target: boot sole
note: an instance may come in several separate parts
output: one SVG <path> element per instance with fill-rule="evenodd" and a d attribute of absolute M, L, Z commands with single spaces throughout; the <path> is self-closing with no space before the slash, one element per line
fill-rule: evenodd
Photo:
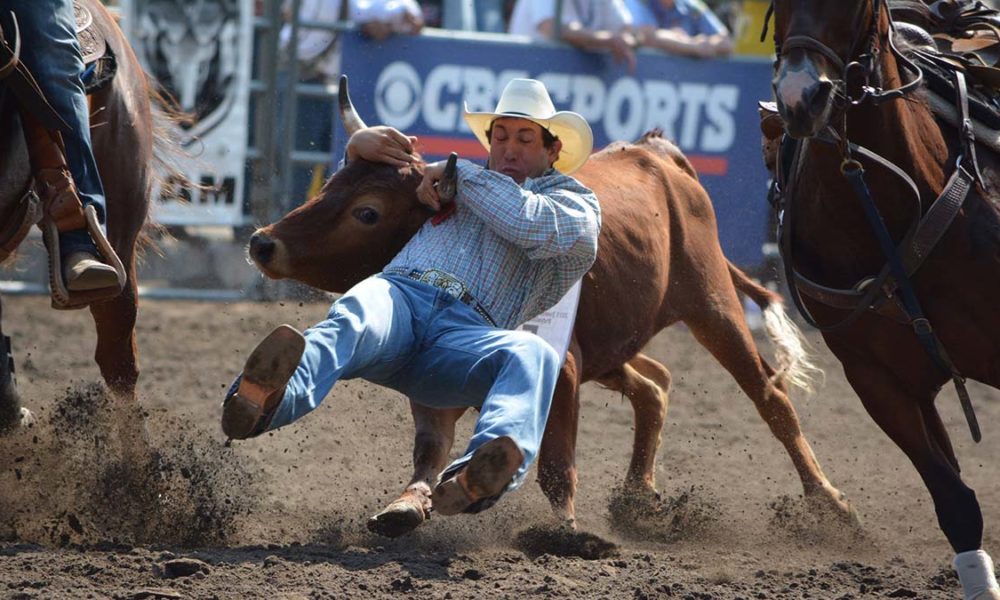
<path fill-rule="evenodd" d="M 246 439 L 254 434 L 264 416 L 270 412 L 281 398 L 274 398 L 275 392 L 285 387 L 297 368 L 305 348 L 305 339 L 299 331 L 288 325 L 281 325 L 275 329 L 257 345 L 245 363 L 242 378 L 237 392 L 223 404 L 222 429 L 226 436 L 232 439 Z"/>
<path fill-rule="evenodd" d="M 508 486 L 523 462 L 523 455 L 511 438 L 504 436 L 487 442 L 477 449 L 464 469 L 454 476 L 436 486 L 432 495 L 432 506 L 434 511 L 445 516 L 461 513 L 479 500 L 499 495 Z M 464 472 L 464 480 L 458 476 Z"/>

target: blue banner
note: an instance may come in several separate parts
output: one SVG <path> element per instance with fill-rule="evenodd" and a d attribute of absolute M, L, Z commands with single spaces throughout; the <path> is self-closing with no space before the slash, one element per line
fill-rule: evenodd
<path fill-rule="evenodd" d="M 763 262 L 762 246 L 767 239 L 768 207 L 764 200 L 768 177 L 761 160 L 759 122 L 756 108 L 758 100 L 770 97 L 771 63 L 760 60 L 698 60 L 641 52 L 633 74 L 604 54 L 584 52 L 561 46 L 531 44 L 495 37 L 485 40 L 446 34 L 394 37 L 377 44 L 356 33 L 344 34 L 342 72 L 349 76 L 351 96 L 362 118 L 370 125 L 385 124 L 420 138 L 420 150 L 429 161 L 456 151 L 464 158 L 480 160 L 487 156 L 462 119 L 464 101 L 471 111 L 492 111 L 507 81 L 518 76 L 543 80 L 558 109 L 576 111 L 585 117 L 594 131 L 595 150 L 617 140 L 633 141 L 652 128 L 659 128 L 687 154 L 712 198 L 718 218 L 723 250 L 734 263 L 750 268 Z M 346 137 L 338 119 L 334 145 L 334 163 L 342 156 Z"/>

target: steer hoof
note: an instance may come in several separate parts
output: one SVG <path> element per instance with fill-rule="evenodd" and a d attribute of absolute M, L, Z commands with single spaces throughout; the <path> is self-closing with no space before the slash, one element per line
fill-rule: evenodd
<path fill-rule="evenodd" d="M 368 520 L 367 527 L 370 531 L 378 535 L 394 538 L 410 532 L 423 523 L 428 517 L 419 501 L 411 497 L 403 497 L 395 501 Z"/>

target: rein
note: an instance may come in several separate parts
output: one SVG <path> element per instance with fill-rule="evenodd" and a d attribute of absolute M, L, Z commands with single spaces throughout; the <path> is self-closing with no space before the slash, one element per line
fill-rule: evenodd
<path fill-rule="evenodd" d="M 957 159 L 954 172 L 938 197 L 922 215 L 920 191 L 913 179 L 895 164 L 874 152 L 847 140 L 847 106 L 837 106 L 842 117 L 840 130 L 829 125 L 813 139 L 820 142 L 835 145 L 841 152 L 841 174 L 847 180 L 859 201 L 886 262 L 877 275 L 863 280 L 848 290 L 830 288 L 811 281 L 796 271 L 793 265 L 792 223 L 795 211 L 790 196 L 803 162 L 807 141 L 797 141 L 784 134 L 771 196 L 778 202 L 780 248 L 793 302 L 809 324 L 826 333 L 847 327 L 869 310 L 909 325 L 932 361 L 954 383 L 974 442 L 981 441 L 981 432 L 963 377 L 954 365 L 925 315 L 911 281 L 913 275 L 953 221 L 975 183 L 982 183 L 976 158 L 965 76 L 956 70 L 956 87 L 962 120 L 962 152 Z M 871 24 L 865 47 L 857 58 L 844 60 L 831 48 L 811 36 L 801 35 L 790 36 L 782 44 L 775 40 L 778 61 L 795 48 L 819 54 L 841 70 L 842 78 L 837 84 L 846 88 L 853 73 L 861 76 L 860 94 L 853 99 L 846 89 L 844 95 L 851 107 L 870 102 L 874 105 L 904 97 L 920 87 L 923 79 L 923 70 L 897 49 L 892 38 L 895 26 L 886 0 L 873 0 Z M 884 169 L 903 182 L 913 194 L 915 210 L 906 234 L 898 245 L 893 241 L 865 180 L 865 168 L 857 158 L 862 158 Z M 888 17 L 887 44 L 899 65 L 915 74 L 911 81 L 897 88 L 885 90 L 870 83 L 878 70 L 880 12 L 884 9 Z M 829 325 L 820 325 L 804 305 L 802 294 L 829 306 L 850 312 L 844 319 Z M 762 38 L 766 35 L 768 21 L 773 12 L 773 1 L 766 17 Z M 854 39 L 850 51 L 852 56 L 859 43 Z M 857 25 L 852 31 L 862 31 Z"/>

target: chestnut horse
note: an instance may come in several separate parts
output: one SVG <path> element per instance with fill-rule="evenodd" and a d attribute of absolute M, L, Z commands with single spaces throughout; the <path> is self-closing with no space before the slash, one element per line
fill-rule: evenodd
<path fill-rule="evenodd" d="M 116 62 L 113 79 L 90 96 L 92 120 L 91 131 L 95 155 L 106 193 L 107 236 L 126 269 L 128 280 L 123 292 L 113 299 L 89 306 L 97 331 L 96 361 L 110 390 L 127 398 L 133 397 L 138 375 L 137 350 L 134 332 L 137 312 L 137 285 L 135 263 L 135 247 L 148 213 L 150 184 L 153 176 L 153 122 L 150 106 L 151 92 L 144 72 L 114 18 L 98 0 L 79 0 L 80 4 L 93 15 L 90 31 L 96 36 L 103 37 Z M 4 82 L 0 81 L 0 222 L 9 223 L 17 212 L 19 202 L 31 185 L 31 175 L 18 113 L 10 93 L 5 93 Z M 20 408 L 17 393 L 12 380 L 12 360 L 0 355 L 0 428 L 8 428 L 30 413 Z"/>
<path fill-rule="evenodd" d="M 674 322 L 685 321 L 695 336 L 735 378 L 788 453 L 813 507 L 848 517 L 851 508 L 823 474 L 803 433 L 786 390 L 786 382 L 801 382 L 806 365 L 797 331 L 784 315 L 780 297 L 757 285 L 727 261 L 720 249 L 713 207 L 688 161 L 674 145 L 652 132 L 636 144 L 616 144 L 593 156 L 576 176 L 595 191 L 602 206 L 602 226 L 596 263 L 584 278 L 574 336 L 559 379 L 540 453 L 538 479 L 557 516 L 572 526 L 575 518 L 576 452 L 580 384 L 592 380 L 628 396 L 635 411 L 635 440 L 624 489 L 630 497 L 655 498 L 654 461 L 666 415 L 670 373 L 663 365 L 639 352 L 656 333 Z M 263 273 L 272 278 L 292 278 L 318 288 L 341 293 L 368 276 L 379 272 L 431 215 L 414 193 L 422 177 L 423 165 L 401 169 L 357 159 L 331 177 L 317 196 L 275 223 L 257 231 L 250 241 L 250 255 Z M 422 523 L 430 502 L 430 489 L 446 461 L 453 441 L 455 424 L 465 409 L 433 410 L 410 403 L 416 423 L 413 479 L 401 497 L 368 523 L 375 532 L 396 536 Z M 737 288 L 762 305 L 779 351 L 779 370 L 773 369 L 759 354 L 745 322 Z M 341 78 L 341 117 L 349 134 L 364 126 L 348 98 L 346 78 Z"/>
<path fill-rule="evenodd" d="M 930 106 L 917 47 L 899 51 L 887 0 L 841 0 L 825 2 L 773 1 L 774 35 L 778 58 L 773 86 L 786 136 L 779 160 L 780 194 L 784 216 L 782 239 L 786 267 L 805 314 L 821 326 L 826 343 L 842 363 L 847 378 L 872 418 L 911 460 L 931 494 L 940 526 L 957 554 L 956 561 L 968 598 L 1000 599 L 1000 589 L 980 593 L 967 577 L 983 579 L 988 559 L 981 551 L 983 519 L 975 494 L 962 480 L 953 447 L 934 403 L 942 384 L 956 382 L 975 438 L 979 432 L 962 384 L 965 376 L 997 388 L 1000 383 L 1000 283 L 997 155 L 938 122 Z M 933 10 L 982 9 L 972 4 L 938 2 Z M 905 8 L 931 15 L 926 5 L 910 2 Z M 956 114 L 968 113 L 966 102 L 959 100 Z M 972 568 L 966 561 L 979 556 Z"/>

